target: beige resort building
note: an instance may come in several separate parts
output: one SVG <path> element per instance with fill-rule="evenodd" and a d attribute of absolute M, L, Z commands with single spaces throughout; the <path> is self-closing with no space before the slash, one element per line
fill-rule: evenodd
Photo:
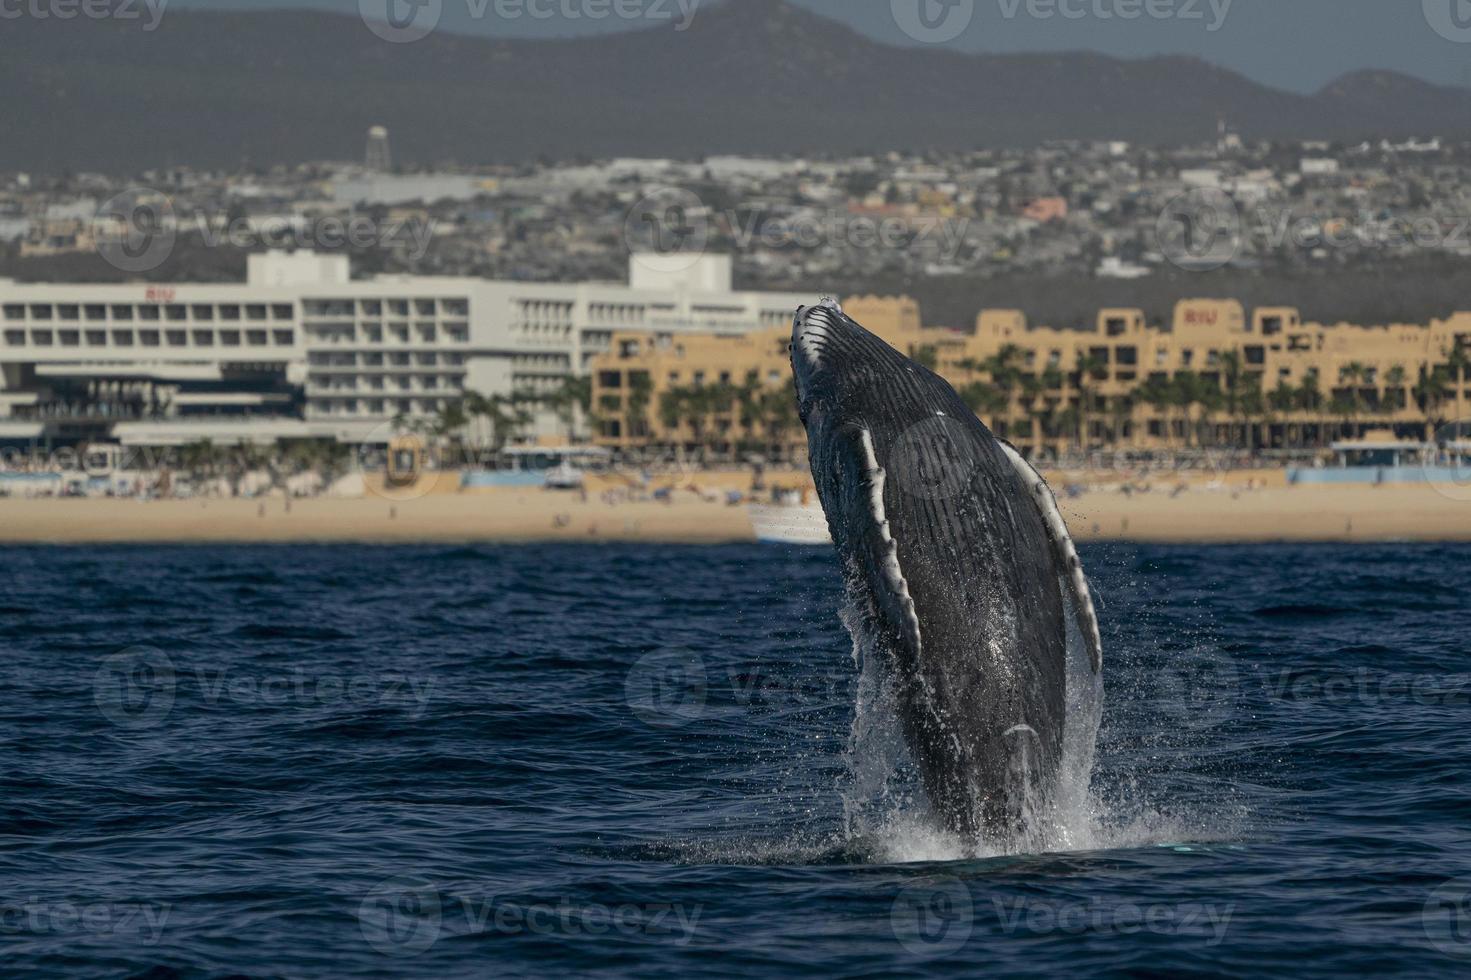
<path fill-rule="evenodd" d="M 919 305 L 908 297 L 869 297 L 846 300 L 846 311 L 897 348 L 929 364 L 951 381 L 987 424 L 1033 456 L 1109 448 L 1154 453 L 1227 446 L 1271 451 L 1315 448 L 1374 429 L 1392 429 L 1406 438 L 1427 439 L 1443 424 L 1471 417 L 1471 313 L 1456 313 L 1446 320 L 1372 327 L 1305 322 L 1295 307 L 1261 307 L 1250 314 L 1235 300 L 1193 299 L 1177 303 L 1168 327 L 1150 323 L 1139 309 L 1102 309 L 1089 330 L 1031 327 L 1020 310 L 982 310 L 972 333 L 921 326 Z M 707 448 L 719 454 L 745 449 L 800 453 L 806 441 L 792 406 L 787 324 L 744 334 L 671 335 L 638 330 L 616 333 L 607 352 L 591 363 L 596 441 L 611 448 L 658 447 Z"/>

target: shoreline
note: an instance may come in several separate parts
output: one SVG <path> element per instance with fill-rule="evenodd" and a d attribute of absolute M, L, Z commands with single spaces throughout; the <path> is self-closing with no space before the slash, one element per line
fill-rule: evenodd
<path fill-rule="evenodd" d="M 383 497 L 286 499 L 282 497 L 143 501 L 124 498 L 0 498 L 0 544 L 454 543 L 633 542 L 676 544 L 717 544 L 755 541 L 746 508 L 682 492 L 672 502 L 630 501 L 609 504 L 593 493 L 586 502 L 573 495 L 533 489 L 438 493 L 397 501 Z M 1458 500 L 1424 485 L 1245 489 L 1228 483 L 1217 488 L 1125 494 L 1118 490 L 1094 490 L 1072 497 L 1059 493 L 1059 506 L 1076 540 L 1146 543 L 1242 544 L 1284 542 L 1471 542 L 1471 500 Z"/>

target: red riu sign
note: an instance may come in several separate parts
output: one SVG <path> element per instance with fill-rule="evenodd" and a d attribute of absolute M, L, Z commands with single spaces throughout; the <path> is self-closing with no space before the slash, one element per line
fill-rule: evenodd
<path fill-rule="evenodd" d="M 146 301 L 150 302 L 169 303 L 174 301 L 175 297 L 175 289 L 170 287 L 148 287 L 146 291 Z"/>

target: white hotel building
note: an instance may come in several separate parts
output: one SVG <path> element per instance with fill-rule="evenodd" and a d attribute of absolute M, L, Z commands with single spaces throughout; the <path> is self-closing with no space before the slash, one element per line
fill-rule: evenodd
<path fill-rule="evenodd" d="M 730 257 L 633 256 L 628 284 L 546 284 L 443 277 L 383 277 L 353 280 L 345 256 L 274 252 L 249 256 L 247 281 L 239 284 L 89 284 L 0 282 L 0 445 L 67 445 L 108 440 L 134 446 L 176 446 L 206 439 L 222 445 L 300 437 L 331 437 L 349 443 L 386 442 L 394 417 L 426 418 L 469 391 L 486 395 L 545 392 L 607 350 L 614 329 L 737 334 L 788 322 L 796 306 L 812 299 L 798 294 L 732 292 Z M 566 433 L 550 411 L 540 409 L 528 437 L 547 437 Z"/>

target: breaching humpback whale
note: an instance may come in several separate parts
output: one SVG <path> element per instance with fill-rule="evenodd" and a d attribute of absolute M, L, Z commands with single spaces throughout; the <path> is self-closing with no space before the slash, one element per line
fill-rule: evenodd
<path fill-rule="evenodd" d="M 791 347 L 799 413 L 807 432 L 812 475 L 865 632 L 884 649 L 896 688 L 899 723 L 934 810 L 952 830 L 976 841 L 1009 841 L 1054 800 L 1061 758 L 1066 707 L 1067 607 L 1070 603 L 1094 673 L 1101 669 L 1101 641 L 1086 579 L 1052 493 L 1040 476 L 1010 444 L 995 437 L 946 381 L 864 329 L 831 300 L 796 311 Z"/>

